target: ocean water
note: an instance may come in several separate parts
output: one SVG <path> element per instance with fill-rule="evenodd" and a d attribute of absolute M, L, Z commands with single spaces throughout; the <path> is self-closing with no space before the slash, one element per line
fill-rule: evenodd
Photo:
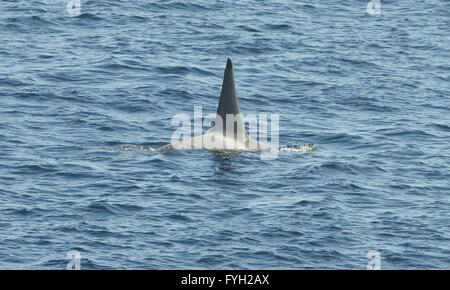
<path fill-rule="evenodd" d="M 157 1 L 81 0 L 81 15 L 73 15 L 65 8 L 69 0 L 1 0 L 0 5 L 0 235 L 0 269 L 67 269 L 69 250 L 79 251 L 81 269 L 365 269 L 372 260 L 368 251 L 377 251 L 381 269 L 450 269 L 450 2 L 446 0 L 382 0 L 381 14 L 369 15 L 366 10 L 368 0 L 286 1 L 253 0 Z M 257 153 L 219 154 L 206 151 L 177 151 L 153 152 L 144 149 L 168 144 L 175 128 L 170 122 L 175 113 L 193 115 L 194 106 L 202 106 L 204 113 L 215 113 L 227 57 L 233 59 L 240 110 L 245 114 L 262 112 L 280 115 L 280 146 L 317 145 L 314 152 L 281 151 L 276 160 L 261 160 Z"/>

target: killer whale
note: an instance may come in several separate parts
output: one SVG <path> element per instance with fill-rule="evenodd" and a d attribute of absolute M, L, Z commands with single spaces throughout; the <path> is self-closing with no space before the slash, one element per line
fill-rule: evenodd
<path fill-rule="evenodd" d="M 178 140 L 158 148 L 154 151 L 161 151 L 171 149 L 191 150 L 194 149 L 204 149 L 216 151 L 251 151 L 262 152 L 276 150 L 278 149 L 256 140 L 248 136 L 246 132 L 242 116 L 240 112 L 236 92 L 233 64 L 230 58 L 228 58 L 224 74 L 221 92 L 215 120 L 214 127 L 202 135 L 182 140 Z"/>

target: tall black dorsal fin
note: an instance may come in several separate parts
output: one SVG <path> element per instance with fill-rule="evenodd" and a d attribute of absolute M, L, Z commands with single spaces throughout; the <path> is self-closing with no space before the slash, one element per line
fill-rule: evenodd
<path fill-rule="evenodd" d="M 218 125 L 217 118 L 221 117 L 222 121 L 223 135 L 227 130 L 227 120 L 226 116 L 229 115 L 238 116 L 235 121 L 234 128 L 235 134 L 235 138 L 240 138 L 246 136 L 245 130 L 239 108 L 236 93 L 234 78 L 234 74 L 232 61 L 228 58 L 224 76 L 218 109 L 217 110 L 216 125 L 214 129 L 217 132 L 221 131 Z M 240 134 L 236 133 L 238 132 L 243 132 Z"/>
<path fill-rule="evenodd" d="M 238 104 L 237 100 L 235 84 L 234 79 L 233 65 L 231 59 L 228 58 L 226 68 L 224 73 L 224 77 L 222 87 L 217 114 L 221 116 L 225 123 L 227 113 L 235 115 L 240 113 Z"/>

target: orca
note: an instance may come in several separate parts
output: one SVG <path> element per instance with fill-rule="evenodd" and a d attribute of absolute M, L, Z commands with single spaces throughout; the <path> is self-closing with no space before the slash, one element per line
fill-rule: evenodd
<path fill-rule="evenodd" d="M 205 149 L 215 151 L 248 151 L 263 152 L 278 149 L 256 140 L 248 136 L 246 132 L 242 116 L 240 112 L 236 93 L 236 89 L 234 79 L 234 73 L 232 61 L 228 58 L 225 70 L 220 97 L 215 120 L 214 127 L 202 135 L 181 140 L 177 140 L 171 143 L 155 149 L 155 151 L 161 151 L 171 149 L 191 150 L 200 149 Z"/>

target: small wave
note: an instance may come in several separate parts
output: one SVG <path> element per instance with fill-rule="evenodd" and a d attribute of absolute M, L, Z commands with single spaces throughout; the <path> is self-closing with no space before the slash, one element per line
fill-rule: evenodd
<path fill-rule="evenodd" d="M 155 68 L 163 74 L 186 75 L 190 73 L 198 75 L 209 76 L 216 76 L 213 72 L 196 67 L 188 66 L 160 66 Z"/>
<path fill-rule="evenodd" d="M 240 29 L 242 29 L 249 32 L 259 32 L 262 30 L 259 30 L 250 25 L 241 25 L 237 27 Z"/>
<path fill-rule="evenodd" d="M 268 24 L 265 26 L 269 29 L 274 30 L 284 30 L 292 28 L 293 27 L 287 24 Z"/>
<path fill-rule="evenodd" d="M 145 67 L 140 67 L 136 65 L 139 65 L 135 62 L 127 61 L 128 64 L 113 63 L 99 66 L 99 68 L 104 69 L 110 72 L 124 71 L 126 70 L 139 71 L 143 71 L 147 72 L 150 70 L 149 69 Z"/>
<path fill-rule="evenodd" d="M 359 59 L 355 59 L 342 57 L 343 58 L 337 58 L 337 60 L 350 65 L 357 67 L 361 67 L 374 69 L 379 68 L 379 66 L 371 61 Z"/>
<path fill-rule="evenodd" d="M 18 167 L 20 168 L 28 170 L 29 173 L 38 173 L 49 172 L 53 172 L 58 171 L 55 169 L 51 167 L 53 166 L 47 167 L 41 165 L 33 164 L 28 164 L 30 165 L 25 165 Z"/>
<path fill-rule="evenodd" d="M 398 131 L 385 133 L 385 135 L 389 136 L 398 137 L 410 136 L 423 137 L 437 137 L 434 135 L 421 130 L 400 130 L 402 131 Z"/>
<path fill-rule="evenodd" d="M 34 26 L 38 25 L 41 26 L 46 25 L 50 25 L 54 24 L 54 23 L 47 20 L 36 15 L 31 15 L 33 16 L 14 17 L 8 18 L 7 17 L 6 22 L 11 23 L 19 23 L 30 24 Z"/>
<path fill-rule="evenodd" d="M 46 210 L 39 208 L 17 208 L 13 209 L 7 209 L 6 212 L 13 215 L 24 216 L 40 215 L 45 212 L 46 212 Z"/>
<path fill-rule="evenodd" d="M 310 10 L 312 11 L 318 8 L 319 7 L 314 6 L 316 5 L 308 4 L 302 4 L 298 5 L 301 7 L 301 10 Z"/>
<path fill-rule="evenodd" d="M 0 79 L 0 86 L 14 87 L 18 87 L 25 86 L 28 84 L 22 82 L 18 80 L 7 78 L 4 78 Z"/>
<path fill-rule="evenodd" d="M 278 52 L 279 50 L 277 47 L 271 44 L 266 42 L 256 43 L 252 43 L 237 45 L 233 42 L 235 41 L 231 41 L 227 44 L 231 46 L 231 52 L 238 54 L 238 53 L 242 55 L 251 55 L 266 54 L 272 52 Z"/>
<path fill-rule="evenodd" d="M 210 266 L 214 266 L 219 265 L 223 262 L 226 257 L 222 255 L 209 255 L 202 257 L 196 261 L 198 263 Z"/>
<path fill-rule="evenodd" d="M 222 212 L 216 214 L 216 216 L 224 218 L 227 218 L 239 216 L 244 214 L 248 214 L 251 213 L 251 209 L 247 208 L 235 208 L 237 209 L 232 209 L 226 210 Z"/>
<path fill-rule="evenodd" d="M 316 204 L 318 203 L 315 201 L 306 200 L 302 200 L 297 202 L 293 205 L 296 206 L 304 206 Z"/>
<path fill-rule="evenodd" d="M 109 132 L 114 131 L 114 128 L 107 126 L 103 126 L 96 128 L 101 131 L 105 131 Z"/>
<path fill-rule="evenodd" d="M 1 25 L 2 29 L 1 30 L 5 32 L 8 31 L 12 31 L 14 33 L 20 32 L 21 33 L 26 33 L 27 31 L 27 30 L 23 28 L 18 25 L 11 23 L 7 23 L 9 24 L 3 24 Z M 5 53 L 4 51 L 3 53 Z"/>
<path fill-rule="evenodd" d="M 115 214 L 116 214 L 116 209 L 112 206 L 106 203 L 100 202 L 94 202 L 87 206 L 86 210 L 96 213 Z"/>
<path fill-rule="evenodd" d="M 133 211 L 131 212 L 140 211 L 144 209 L 144 208 L 140 206 L 131 204 L 113 204 L 113 206 L 119 209 L 126 211 Z"/>
<path fill-rule="evenodd" d="M 146 22 L 150 19 L 147 17 L 135 15 L 134 15 L 130 17 L 130 21 L 135 22 L 140 22 L 138 23 Z"/>
<path fill-rule="evenodd" d="M 323 136 L 321 137 L 323 140 L 323 142 L 328 142 L 332 143 L 339 142 L 344 144 L 345 143 L 355 143 L 359 141 L 357 140 L 363 139 L 363 137 L 359 135 L 353 135 L 345 133 L 336 133 L 338 134 L 333 133 L 331 134 L 323 134 Z"/>
<path fill-rule="evenodd" d="M 167 216 L 169 219 L 177 221 L 190 222 L 192 221 L 192 219 L 184 215 L 178 214 L 172 214 Z"/>
<path fill-rule="evenodd" d="M 96 21 L 106 20 L 105 19 L 99 16 L 93 14 L 87 13 L 83 13 L 79 15 L 74 17 L 75 18 L 86 19 Z"/>
<path fill-rule="evenodd" d="M 173 74 L 180 75 L 187 74 L 189 71 L 190 70 L 186 67 L 182 66 L 158 66 L 160 67 L 156 67 L 156 69 L 165 74 Z"/>
<path fill-rule="evenodd" d="M 433 125 L 437 128 L 441 130 L 446 132 L 450 132 L 450 126 L 442 124 L 434 123 Z"/>
<path fill-rule="evenodd" d="M 197 3 L 188 3 L 181 1 L 173 1 L 175 2 L 170 2 L 166 4 L 165 5 L 171 8 L 173 8 L 191 11 L 205 10 L 208 9 L 208 8 L 204 6 Z"/>
<path fill-rule="evenodd" d="M 330 170 L 341 171 L 345 171 L 351 173 L 355 173 L 354 171 L 356 168 L 356 166 L 350 163 L 330 162 L 332 163 L 325 163 L 319 166 L 322 168 Z M 340 186 L 342 186 L 341 184 Z"/>

